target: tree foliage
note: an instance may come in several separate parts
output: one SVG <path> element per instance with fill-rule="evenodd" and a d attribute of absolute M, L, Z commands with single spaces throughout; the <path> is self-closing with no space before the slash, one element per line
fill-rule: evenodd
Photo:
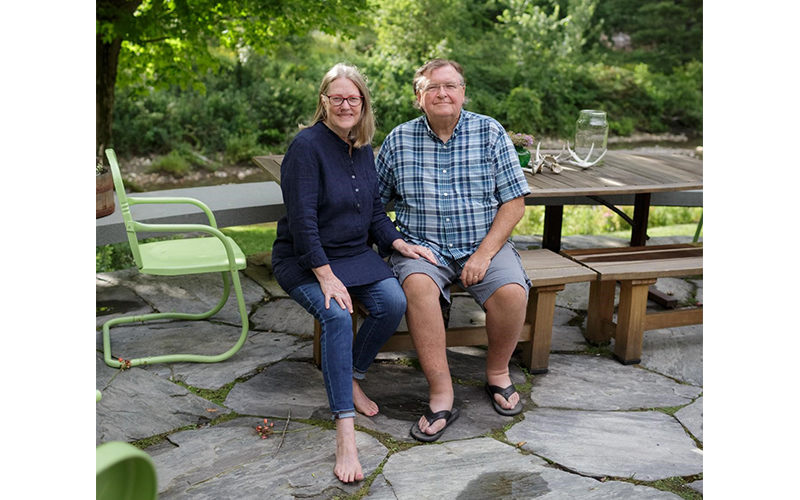
<path fill-rule="evenodd" d="M 213 2 L 202 0 L 160 2 L 145 0 L 132 16 L 148 18 L 139 25 L 98 23 L 98 34 L 110 39 L 123 32 L 114 144 L 128 154 L 166 153 L 174 149 L 225 153 L 231 160 L 266 151 L 281 152 L 314 111 L 318 80 L 335 62 L 348 61 L 357 64 L 368 79 L 378 124 L 375 141 L 378 145 L 393 127 L 417 116 L 411 83 L 415 69 L 431 57 L 455 58 L 466 70 L 468 109 L 495 117 L 510 130 L 569 139 L 580 109 L 598 108 L 607 110 L 612 134 L 627 135 L 633 132 L 702 131 L 702 3 L 698 0 L 386 0 L 342 0 L 335 2 L 302 2 L 257 1 Z M 622 33 L 630 35 L 631 45 L 620 49 L 610 39 Z M 187 15 L 186 6 L 209 12 Z"/>

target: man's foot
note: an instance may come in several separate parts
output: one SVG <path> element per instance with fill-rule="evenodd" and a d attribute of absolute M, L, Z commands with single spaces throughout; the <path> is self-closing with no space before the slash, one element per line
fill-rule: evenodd
<path fill-rule="evenodd" d="M 431 396 L 429 407 L 429 410 L 434 413 L 442 411 L 450 411 L 452 408 L 454 400 L 454 396 L 452 392 L 448 395 L 442 396 Z M 447 419 L 440 419 L 430 423 L 423 415 L 418 422 L 417 425 L 420 431 L 429 435 L 434 435 L 446 427 L 447 423 Z"/>
<path fill-rule="evenodd" d="M 410 430 L 410 435 L 419 441 L 426 442 L 432 442 L 438 440 L 444 432 L 446 428 L 458 418 L 459 414 L 459 410 L 455 408 L 449 411 L 447 410 L 436 412 L 434 413 L 429 407 L 424 414 L 423 419 L 430 423 L 434 424 L 441 421 L 445 423 L 443 428 L 431 435 L 420 431 L 418 423 L 413 424 Z M 428 430 L 433 426 L 429 425 Z"/>
<path fill-rule="evenodd" d="M 494 401 L 504 410 L 511 410 L 515 409 L 520 400 L 519 394 L 515 391 L 506 399 L 502 394 L 498 393 L 493 394 Z M 507 372 L 505 375 L 497 376 L 487 376 L 487 385 L 492 386 L 496 386 L 500 388 L 508 388 L 510 385 L 513 390 L 513 385 Z"/>
<path fill-rule="evenodd" d="M 379 409 L 377 404 L 368 398 L 360 387 L 356 379 L 353 379 L 353 402 L 356 410 L 366 416 L 370 417 L 375 415 L 378 413 Z"/>
<path fill-rule="evenodd" d="M 341 482 L 348 483 L 363 480 L 364 476 L 360 462 L 359 463 L 355 440 L 354 419 L 352 418 L 336 419 L 337 438 L 336 461 L 334 469 L 334 473 Z"/>

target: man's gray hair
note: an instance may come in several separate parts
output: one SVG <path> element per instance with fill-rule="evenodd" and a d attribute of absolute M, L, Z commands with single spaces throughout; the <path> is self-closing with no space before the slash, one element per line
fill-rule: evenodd
<path fill-rule="evenodd" d="M 455 61 L 438 58 L 428 61 L 416 70 L 413 82 L 413 86 L 415 95 L 422 91 L 421 85 L 426 80 L 429 73 L 438 68 L 449 66 L 453 67 L 459 75 L 460 84 L 465 87 L 465 79 L 463 69 L 461 65 Z M 414 103 L 414 107 L 417 109 L 421 109 L 418 99 Z M 468 98 L 465 95 L 464 105 L 468 102 Z"/>

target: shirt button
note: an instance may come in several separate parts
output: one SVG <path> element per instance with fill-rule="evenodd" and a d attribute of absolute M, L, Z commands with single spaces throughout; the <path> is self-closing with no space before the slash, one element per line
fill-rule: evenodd
<path fill-rule="evenodd" d="M 453 247 L 453 244 L 449 244 L 449 247 Z"/>
<path fill-rule="evenodd" d="M 357 177 L 355 175 L 351 175 L 351 178 L 354 179 Z"/>
<path fill-rule="evenodd" d="M 355 188 L 355 192 L 359 192 L 359 189 L 357 188 Z"/>
<path fill-rule="evenodd" d="M 448 196 L 448 193 L 444 193 L 444 196 Z"/>
<path fill-rule="evenodd" d="M 448 222 L 450 221 L 450 218 L 446 218 L 445 221 Z"/>
<path fill-rule="evenodd" d="M 446 173 L 448 171 L 445 169 L 443 169 L 443 173 Z"/>

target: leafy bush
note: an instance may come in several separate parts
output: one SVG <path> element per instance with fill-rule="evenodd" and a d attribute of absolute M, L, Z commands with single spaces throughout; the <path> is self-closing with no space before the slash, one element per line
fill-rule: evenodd
<path fill-rule="evenodd" d="M 164 173 L 172 175 L 176 177 L 182 177 L 190 172 L 191 166 L 190 162 L 185 158 L 181 152 L 177 150 L 173 150 L 168 155 L 159 157 L 154 160 L 148 169 L 148 171 L 153 172 Z"/>

